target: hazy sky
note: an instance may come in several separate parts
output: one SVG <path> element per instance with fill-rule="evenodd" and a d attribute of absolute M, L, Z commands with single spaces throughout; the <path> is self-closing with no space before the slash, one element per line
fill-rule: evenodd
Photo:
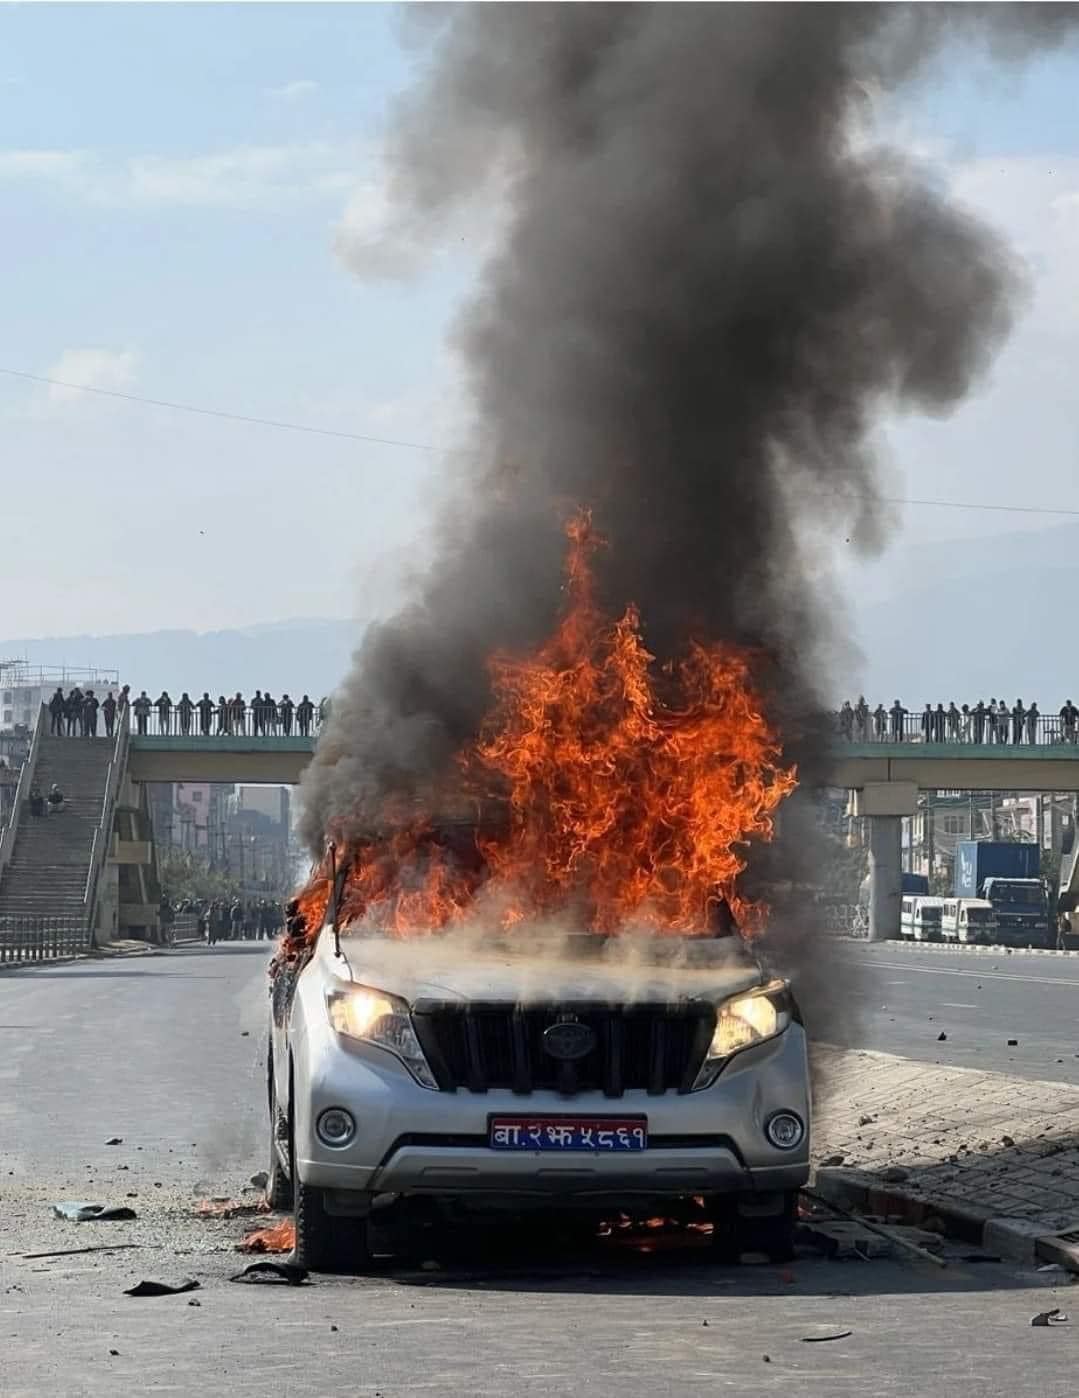
<path fill-rule="evenodd" d="M 360 285 L 342 266 L 334 241 L 378 216 L 377 132 L 387 103 L 416 60 L 399 42 L 392 8 L 303 5 L 14 6 L 0 10 L 0 225 L 5 269 L 0 368 L 230 412 L 419 443 L 451 443 L 464 415 L 453 361 L 443 343 L 452 308 L 468 288 L 479 250 L 468 235 L 413 280 Z M 0 634 L 11 637 L 181 627 L 212 629 L 301 616 L 362 617 L 392 602 L 402 567 L 419 558 L 431 498 L 446 485 L 447 461 L 437 453 L 278 430 L 92 396 L 0 374 L 3 545 L 0 549 Z M 1074 111 L 1079 55 L 1073 48 L 1004 77 L 971 60 L 945 65 L 880 119 L 891 136 L 914 148 L 969 205 L 1001 227 L 1029 263 L 1034 291 L 1020 327 L 979 393 L 949 421 L 893 423 L 886 431 L 890 495 L 1079 509 L 1075 466 L 1079 421 L 1079 134 Z M 914 544 L 1053 526 L 1059 518 L 910 506 L 897 508 L 898 536 L 885 561 L 857 572 L 859 594 L 872 598 L 902 587 Z"/>

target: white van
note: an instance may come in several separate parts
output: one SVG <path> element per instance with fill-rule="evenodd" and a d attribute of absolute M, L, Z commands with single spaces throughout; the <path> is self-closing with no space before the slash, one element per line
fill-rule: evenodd
<path fill-rule="evenodd" d="M 993 943 L 996 939 L 996 915 L 992 904 L 987 899 L 965 898 L 944 900 L 941 929 L 944 941 Z"/>
<path fill-rule="evenodd" d="M 911 937 L 916 941 L 940 941 L 942 937 L 942 918 L 944 902 L 943 898 L 928 896 L 915 896 L 902 898 L 901 919 L 901 936 Z"/>

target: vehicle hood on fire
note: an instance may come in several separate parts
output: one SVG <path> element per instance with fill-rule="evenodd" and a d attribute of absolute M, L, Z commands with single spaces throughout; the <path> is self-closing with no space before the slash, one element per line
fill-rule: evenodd
<path fill-rule="evenodd" d="M 377 988 L 413 1004 L 421 1000 L 476 1002 L 527 1003 L 531 1002 L 660 1003 L 701 1000 L 715 1004 L 732 995 L 761 984 L 766 977 L 739 939 L 607 938 L 593 935 L 511 947 L 508 939 L 448 936 L 400 938 L 363 934 L 342 934 L 340 959 L 334 955 L 332 931 L 322 933 L 319 950 L 330 975 Z"/>

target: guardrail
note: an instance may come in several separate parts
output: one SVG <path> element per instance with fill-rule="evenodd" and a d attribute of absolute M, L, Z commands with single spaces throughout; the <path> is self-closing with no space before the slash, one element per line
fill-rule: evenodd
<path fill-rule="evenodd" d="M 910 711 L 903 709 L 900 713 L 889 709 L 881 715 L 871 713 L 861 722 L 856 716 L 835 714 L 838 737 L 856 743 L 962 744 L 1011 748 L 1029 746 L 1079 746 L 1079 722 L 1067 723 L 1060 715 L 1040 714 L 1030 717 L 1025 714 L 1017 720 L 1013 715 L 961 713 Z"/>
<path fill-rule="evenodd" d="M 84 919 L 77 917 L 0 917 L 0 964 L 33 961 L 41 961 L 68 956 L 89 950 L 91 943 L 90 930 Z"/>
<path fill-rule="evenodd" d="M 21 811 L 31 789 L 42 735 L 45 729 L 48 714 L 44 706 L 40 706 L 29 751 L 22 765 L 12 806 L 10 821 L 0 832 L 0 879 L 2 879 L 3 871 L 10 859 L 17 835 Z"/>
<path fill-rule="evenodd" d="M 97 889 L 100 873 L 110 848 L 114 806 L 117 792 L 125 767 L 130 734 L 127 724 L 120 724 L 117 731 L 113 754 L 106 772 L 100 818 L 94 832 L 84 894 L 84 918 L 92 942 L 96 918 Z"/>
<path fill-rule="evenodd" d="M 136 711 L 133 701 L 123 712 L 134 736 L 202 738 L 253 737 L 257 738 L 316 737 L 327 713 L 316 704 L 310 712 L 299 713 L 296 705 L 282 711 L 277 702 L 272 706 L 230 702 L 222 706 L 215 703 L 210 711 L 200 710 L 196 703 L 191 709 L 181 709 L 175 702 L 167 709 L 153 707 L 147 712 Z M 121 722 L 118 727 L 128 726 Z"/>

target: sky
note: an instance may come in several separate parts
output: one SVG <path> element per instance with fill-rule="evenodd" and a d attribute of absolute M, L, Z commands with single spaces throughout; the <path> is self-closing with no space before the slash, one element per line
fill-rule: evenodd
<path fill-rule="evenodd" d="M 3 542 L 0 548 L 0 636 L 25 637 L 239 627 L 305 617 L 367 619 L 394 606 L 412 568 L 421 566 L 435 501 L 453 485 L 448 456 L 432 448 L 454 445 L 468 416 L 458 367 L 446 340 L 454 312 L 476 274 L 483 242 L 468 231 L 411 278 L 360 282 L 346 269 L 337 248 L 379 216 L 378 135 L 388 107 L 420 62 L 392 7 L 331 5 L 97 5 L 0 7 L 0 244 L 6 269 L 0 355 L 0 398 Z M 878 562 L 839 557 L 840 588 L 860 607 L 902 592 L 925 568 L 926 546 L 991 548 L 992 537 L 1059 527 L 1068 516 L 969 509 L 971 503 L 1075 510 L 1079 404 L 1073 385 L 1079 354 L 1079 48 L 1070 48 L 1003 75 L 968 55 L 952 56 L 878 114 L 881 132 L 914 152 L 965 203 L 1004 232 L 1027 264 L 1031 290 L 1017 331 L 978 390 L 950 419 L 883 422 L 880 441 L 889 496 L 965 502 L 965 509 L 896 504 L 893 542 Z M 322 433 L 295 432 L 84 393 L 17 375 L 29 375 L 222 412 L 318 427 Z M 354 440 L 349 434 L 421 444 L 397 446 Z"/>

